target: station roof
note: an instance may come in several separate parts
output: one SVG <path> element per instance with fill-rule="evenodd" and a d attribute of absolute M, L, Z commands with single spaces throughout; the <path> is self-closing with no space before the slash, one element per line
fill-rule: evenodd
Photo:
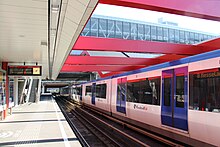
<path fill-rule="evenodd" d="M 62 68 L 61 73 L 64 72 L 98 72 L 101 77 L 109 76 L 127 71 L 138 69 L 144 67 L 178 59 L 218 49 L 220 48 L 220 41 L 219 37 L 194 44 L 182 44 L 163 42 L 146 41 L 134 40 L 129 40 L 113 38 L 106 38 L 88 37 L 80 36 L 74 46 L 72 50 L 73 50 L 67 58 Z M 157 1 L 149 0 L 101 0 L 98 2 L 106 4 L 121 6 L 144 9 L 175 14 L 218 21 L 220 20 L 220 14 L 216 5 L 219 2 L 212 2 L 204 0 L 200 1 L 201 0 L 186 1 L 182 0 L 178 1 L 167 1 L 161 0 Z M 207 10 L 211 9 L 211 11 Z"/>

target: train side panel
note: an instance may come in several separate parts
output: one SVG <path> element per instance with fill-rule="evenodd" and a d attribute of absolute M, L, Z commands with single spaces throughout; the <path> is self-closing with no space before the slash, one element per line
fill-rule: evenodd
<path fill-rule="evenodd" d="M 91 86 L 91 83 L 87 84 L 83 84 L 82 88 L 83 87 L 82 93 L 83 91 L 82 96 L 82 101 L 83 103 L 88 105 L 92 105 L 91 102 L 92 98 L 91 97 L 92 93 L 91 92 L 87 92 L 86 94 L 86 88 L 87 86 Z"/>
<path fill-rule="evenodd" d="M 211 104 L 208 103 L 209 100 L 206 100 L 207 104 L 204 110 L 200 110 L 199 106 L 195 108 L 196 103 L 195 102 L 193 103 L 194 107 L 190 106 L 189 113 L 189 125 L 190 137 L 196 139 L 213 144 L 217 146 L 220 146 L 219 134 L 220 130 L 220 124 L 219 126 L 220 118 L 220 101 L 218 102 L 219 108 L 211 110 L 207 107 Z M 189 68 L 189 72 L 195 72 L 203 70 L 211 70 L 215 69 L 219 70 L 220 64 L 220 57 L 216 58 L 197 62 L 190 63 Z M 206 91 L 210 91 L 213 90 L 213 87 L 211 88 L 206 89 Z M 213 82 L 214 77 L 209 77 L 211 78 L 209 82 Z M 215 84 L 220 82 L 219 77 L 218 77 L 216 82 Z M 199 76 L 203 74 L 198 74 L 198 76 Z M 220 91 L 219 92 L 219 97 L 220 95 Z M 220 90 L 220 89 L 219 87 L 218 90 Z M 202 99 L 201 96 L 200 99 Z"/>
<path fill-rule="evenodd" d="M 160 105 L 156 105 L 139 103 L 131 102 L 127 102 L 126 109 L 127 107 L 127 117 L 131 119 L 133 119 L 140 122 L 149 124 L 156 127 L 160 127 L 161 117 L 161 109 Z M 131 75 L 130 75 L 127 77 L 128 81 L 136 80 L 141 79 L 151 78 L 156 77 L 161 77 L 161 72 L 160 70 L 156 70 L 154 71 L 147 72 Z M 160 93 L 162 92 L 158 93 L 157 93 L 159 97 L 158 98 L 159 100 L 161 95 Z"/>
<path fill-rule="evenodd" d="M 110 112 L 110 91 L 111 83 L 111 79 L 107 80 L 99 81 L 96 82 L 96 86 L 99 85 L 106 85 L 106 90 L 105 97 L 103 97 L 105 96 L 101 97 L 96 94 L 95 101 L 95 107 L 106 111 L 109 112 Z"/>

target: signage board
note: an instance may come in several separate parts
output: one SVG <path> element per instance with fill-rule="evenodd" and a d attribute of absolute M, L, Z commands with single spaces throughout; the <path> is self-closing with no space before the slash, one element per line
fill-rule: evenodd
<path fill-rule="evenodd" d="M 17 76 L 15 75 L 22 76 L 41 76 L 42 72 L 42 67 L 40 66 L 8 66 L 8 75 L 10 75 Z"/>

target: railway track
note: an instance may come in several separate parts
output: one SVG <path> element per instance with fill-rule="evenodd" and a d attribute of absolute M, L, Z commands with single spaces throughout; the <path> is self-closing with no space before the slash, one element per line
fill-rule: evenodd
<path fill-rule="evenodd" d="M 138 146 L 146 146 L 144 147 L 153 146 L 183 146 L 183 145 L 166 139 L 162 137 L 156 135 L 142 130 L 126 123 L 99 112 L 95 112 L 89 109 L 83 109 L 79 106 L 75 104 L 71 101 L 64 99 L 56 99 L 57 102 L 67 120 L 74 131 L 79 140 L 83 146 Z"/>

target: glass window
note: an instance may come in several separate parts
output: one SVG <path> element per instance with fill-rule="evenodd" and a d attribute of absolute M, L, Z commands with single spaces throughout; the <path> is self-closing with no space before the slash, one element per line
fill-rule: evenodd
<path fill-rule="evenodd" d="M 151 104 L 156 105 L 160 105 L 160 77 L 157 78 L 141 79 L 133 81 L 128 81 L 127 86 L 127 101 L 132 102 L 138 103 Z"/>
<path fill-rule="evenodd" d="M 170 106 L 171 104 L 170 105 L 171 101 L 170 103 L 171 99 L 171 77 L 166 77 L 168 78 L 164 78 L 164 106 Z"/>
<path fill-rule="evenodd" d="M 190 109 L 203 111 L 216 112 L 220 113 L 220 73 L 219 69 L 210 69 L 212 70 L 200 71 L 190 73 Z"/>
<path fill-rule="evenodd" d="M 101 87 L 101 95 L 100 93 L 101 98 L 106 98 L 106 94 L 107 86 L 106 84 L 102 84 Z"/>
<path fill-rule="evenodd" d="M 9 88 L 9 103 L 14 101 L 14 80 L 12 79 L 10 79 Z"/>
<path fill-rule="evenodd" d="M 163 28 L 163 39 L 166 43 L 168 40 L 168 29 L 167 28 Z"/>
<path fill-rule="evenodd" d="M 184 43 L 184 31 L 180 31 L 180 43 Z"/>
<path fill-rule="evenodd" d="M 174 39 L 174 29 L 169 29 L 169 42 L 170 42 L 174 43 L 175 42 Z"/>
<path fill-rule="evenodd" d="M 92 86 L 86 86 L 86 89 L 85 96 L 91 96 L 92 94 Z"/>
<path fill-rule="evenodd" d="M 185 77 L 183 76 L 176 76 L 176 93 L 175 97 L 176 101 L 176 107 L 179 107 L 184 108 L 184 81 Z"/>
<path fill-rule="evenodd" d="M 199 42 L 203 41 L 204 39 L 203 38 L 203 34 L 199 34 Z"/>
<path fill-rule="evenodd" d="M 115 25 L 115 21 L 111 20 L 106 21 L 108 22 L 108 27 L 107 25 L 108 30 L 108 33 L 107 38 L 115 38 L 115 28 L 116 30 Z"/>
<path fill-rule="evenodd" d="M 122 22 L 120 21 L 116 21 L 116 31 L 115 38 L 122 38 Z"/>
<path fill-rule="evenodd" d="M 137 24 L 133 23 L 131 23 L 131 39 L 133 40 L 137 40 Z"/>
<path fill-rule="evenodd" d="M 107 35 L 107 20 L 105 19 L 99 19 L 99 35 L 98 33 L 99 37 L 105 37 L 106 39 Z"/>
<path fill-rule="evenodd" d="M 123 22 L 123 39 L 130 39 L 130 23 L 126 22 Z"/>
<path fill-rule="evenodd" d="M 95 36 L 98 37 L 98 19 L 96 18 L 91 18 L 91 36 Z"/>
<path fill-rule="evenodd" d="M 90 18 L 86 25 L 81 34 L 83 36 L 90 36 L 91 34 L 91 20 Z"/>
<path fill-rule="evenodd" d="M 144 25 L 142 24 L 138 24 L 138 40 L 143 40 L 144 38 Z"/>
<path fill-rule="evenodd" d="M 179 43 L 179 30 L 175 30 L 175 43 Z"/>
<path fill-rule="evenodd" d="M 190 43 L 189 39 L 190 41 L 189 36 L 189 32 L 185 32 L 185 44 L 189 44 Z"/>
<path fill-rule="evenodd" d="M 151 26 L 151 40 L 156 41 L 157 39 L 157 35 L 156 37 L 157 33 L 156 34 L 157 31 L 155 26 Z"/>
<path fill-rule="evenodd" d="M 208 35 L 204 35 L 204 40 L 207 40 L 208 39 Z"/>
<path fill-rule="evenodd" d="M 160 41 L 164 40 L 163 39 L 163 31 L 162 27 L 157 27 L 157 39 Z"/>
<path fill-rule="evenodd" d="M 199 41 L 199 34 L 197 33 L 195 33 L 195 43 L 198 43 Z"/>
<path fill-rule="evenodd" d="M 96 91 L 95 94 L 96 92 L 96 97 L 101 98 L 106 98 L 106 84 L 99 84 L 97 85 L 96 86 Z"/>
<path fill-rule="evenodd" d="M 117 89 L 117 101 L 125 101 L 126 97 L 127 81 L 126 83 L 127 78 L 120 78 L 119 80 L 118 78 Z"/>
<path fill-rule="evenodd" d="M 150 26 L 149 25 L 145 25 L 145 30 L 144 28 L 145 32 L 145 40 L 150 40 Z"/>
<path fill-rule="evenodd" d="M 195 33 L 191 32 L 190 31 L 189 42 L 190 44 L 194 44 L 195 42 L 195 35 L 194 37 Z"/>
<path fill-rule="evenodd" d="M 99 84 L 100 85 L 96 85 L 95 91 L 96 89 L 95 94 L 96 94 L 95 97 L 99 97 L 98 98 L 102 96 L 100 96 L 101 90 L 101 85 Z"/>
<path fill-rule="evenodd" d="M 127 101 L 134 102 L 138 102 L 139 98 L 139 92 L 140 86 L 139 82 L 131 82 L 127 81 Z"/>
<path fill-rule="evenodd" d="M 81 87 L 76 87 L 76 91 L 77 95 L 82 95 L 82 87 L 80 86 Z"/>

